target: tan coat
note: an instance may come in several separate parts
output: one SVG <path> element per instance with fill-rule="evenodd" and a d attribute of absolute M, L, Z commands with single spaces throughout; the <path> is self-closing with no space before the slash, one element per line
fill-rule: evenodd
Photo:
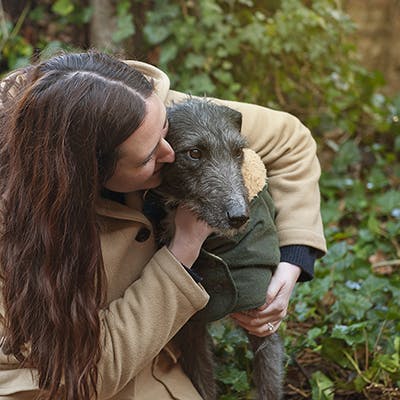
<path fill-rule="evenodd" d="M 191 316 L 206 305 L 208 296 L 204 289 L 193 280 L 166 247 L 156 251 L 151 224 L 140 211 L 142 202 L 139 193 L 129 194 L 126 206 L 107 200 L 102 200 L 98 205 L 102 247 L 108 282 L 108 307 L 101 311 L 103 352 L 99 367 L 99 399 L 132 400 L 202 400 L 178 364 L 179 354 L 170 342 L 173 336 Z M 277 227 L 281 245 L 302 244 L 326 251 L 319 208 L 320 197 L 318 187 L 320 168 L 316 156 L 316 145 L 309 132 L 296 118 L 288 114 L 249 104 L 230 102 L 221 102 L 243 112 L 243 132 L 252 148 L 259 153 L 267 167 L 272 195 L 277 209 Z M 37 386 L 35 371 L 19 368 L 15 359 L 7 357 L 0 350 L 0 399 L 24 400 L 34 398 Z M 156 68 L 146 64 L 135 62 L 135 66 L 154 79 L 158 94 L 167 105 L 172 101 L 179 101 L 185 95 L 170 90 L 168 77 Z"/>

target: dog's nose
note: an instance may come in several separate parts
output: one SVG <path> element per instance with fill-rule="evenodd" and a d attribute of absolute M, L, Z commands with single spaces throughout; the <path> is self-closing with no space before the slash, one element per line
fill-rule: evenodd
<path fill-rule="evenodd" d="M 235 214 L 235 212 L 229 212 L 229 210 L 227 214 L 228 216 L 229 224 L 232 228 L 237 229 L 239 228 L 247 222 L 249 218 L 249 216 L 241 213 L 239 214 Z"/>

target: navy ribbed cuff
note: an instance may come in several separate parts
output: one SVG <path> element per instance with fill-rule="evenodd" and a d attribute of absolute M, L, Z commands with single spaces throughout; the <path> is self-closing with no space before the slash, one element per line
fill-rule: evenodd
<path fill-rule="evenodd" d="M 198 273 L 193 270 L 193 268 L 189 268 L 183 264 L 181 262 L 181 264 L 184 268 L 189 274 L 196 283 L 198 283 L 202 282 L 203 278 Z"/>
<path fill-rule="evenodd" d="M 314 276 L 314 266 L 316 259 L 321 256 L 321 252 L 315 248 L 304 245 L 288 245 L 280 248 L 281 256 L 281 262 L 287 262 L 296 265 L 300 267 L 302 271 L 298 281 L 301 282 L 312 280 Z"/>

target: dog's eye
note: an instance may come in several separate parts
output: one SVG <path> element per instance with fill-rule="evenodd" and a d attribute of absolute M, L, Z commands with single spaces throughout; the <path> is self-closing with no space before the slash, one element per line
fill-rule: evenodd
<path fill-rule="evenodd" d="M 188 151 L 188 153 L 190 157 L 191 158 L 195 160 L 197 160 L 201 158 L 202 156 L 202 154 L 200 150 L 198 149 L 192 149 Z"/>
<path fill-rule="evenodd" d="M 243 149 L 238 149 L 234 151 L 233 156 L 236 158 L 242 158 L 243 156 Z"/>

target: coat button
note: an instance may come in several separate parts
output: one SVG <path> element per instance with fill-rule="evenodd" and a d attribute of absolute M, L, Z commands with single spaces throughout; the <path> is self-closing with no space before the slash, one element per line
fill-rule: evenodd
<path fill-rule="evenodd" d="M 148 228 L 142 227 L 138 232 L 135 238 L 136 241 L 140 242 L 144 242 L 149 239 L 151 232 Z"/>

